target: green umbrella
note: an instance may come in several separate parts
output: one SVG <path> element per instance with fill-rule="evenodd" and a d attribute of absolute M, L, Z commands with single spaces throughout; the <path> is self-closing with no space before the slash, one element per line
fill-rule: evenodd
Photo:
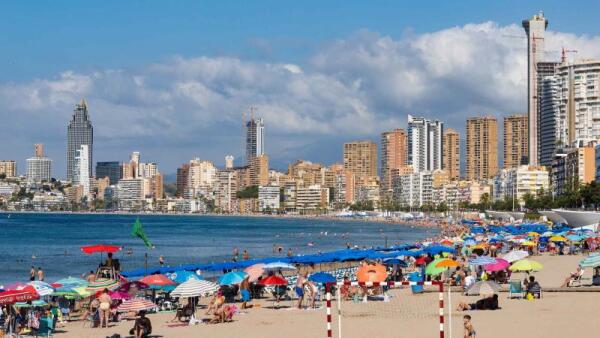
<path fill-rule="evenodd" d="M 514 272 L 521 271 L 537 271 L 541 270 L 544 266 L 540 263 L 535 261 L 524 259 L 516 262 L 512 264 L 508 269 Z"/>
<path fill-rule="evenodd" d="M 33 300 L 35 301 L 31 301 L 31 305 L 26 302 L 19 302 L 15 303 L 15 305 L 17 308 L 26 307 L 41 307 L 46 306 L 49 304 L 42 300 Z"/>
<path fill-rule="evenodd" d="M 446 258 L 438 258 L 429 263 L 426 267 L 425 272 L 426 275 L 437 275 L 447 270 L 447 267 L 436 267 L 436 265 L 440 262 L 444 260 L 446 260 Z"/>
<path fill-rule="evenodd" d="M 600 255 L 596 254 L 597 255 L 592 255 L 587 257 L 580 261 L 580 265 L 583 267 L 589 267 L 593 268 L 599 266 L 600 266 Z"/>

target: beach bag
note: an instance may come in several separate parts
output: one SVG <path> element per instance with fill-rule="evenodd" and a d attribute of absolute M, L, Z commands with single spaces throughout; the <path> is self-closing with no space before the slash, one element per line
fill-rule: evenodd
<path fill-rule="evenodd" d="M 532 300 L 534 299 L 534 295 L 531 293 L 527 293 L 526 298 L 528 300 Z"/>

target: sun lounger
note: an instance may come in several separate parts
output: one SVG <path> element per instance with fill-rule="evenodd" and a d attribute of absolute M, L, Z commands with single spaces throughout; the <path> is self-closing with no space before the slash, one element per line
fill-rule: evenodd
<path fill-rule="evenodd" d="M 509 282 L 509 298 L 511 298 L 511 299 L 515 297 L 519 298 L 523 298 L 523 291 L 524 291 L 520 280 L 512 280 L 510 281 Z"/>

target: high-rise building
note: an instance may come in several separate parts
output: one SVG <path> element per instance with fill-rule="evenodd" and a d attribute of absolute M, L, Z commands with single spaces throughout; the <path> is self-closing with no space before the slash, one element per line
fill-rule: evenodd
<path fill-rule="evenodd" d="M 522 24 L 527 35 L 528 49 L 528 81 L 527 92 L 529 140 L 529 163 L 532 165 L 537 165 L 538 159 L 538 115 L 539 111 L 538 106 L 538 91 L 537 84 L 538 80 L 537 67 L 537 63 L 544 60 L 544 37 L 548 22 L 541 11 L 539 14 L 535 15 L 530 19 L 523 20 Z"/>
<path fill-rule="evenodd" d="M 268 185 L 269 181 L 269 163 L 268 156 L 264 154 L 257 156 L 253 157 L 250 163 L 249 169 L 250 181 L 250 185 L 255 186 Z"/>
<path fill-rule="evenodd" d="M 16 177 L 17 174 L 16 161 L 12 160 L 0 160 L 0 175 L 4 175 L 9 178 Z"/>
<path fill-rule="evenodd" d="M 121 166 L 120 162 L 112 161 L 110 162 L 97 162 L 96 167 L 96 176 L 98 179 L 108 177 L 110 185 L 116 185 L 121 178 Z"/>
<path fill-rule="evenodd" d="M 381 138 L 381 176 L 382 190 L 384 193 L 389 192 L 392 188 L 392 171 L 395 169 L 399 169 L 407 165 L 407 132 L 403 129 L 397 129 L 382 133 Z"/>
<path fill-rule="evenodd" d="M 261 156 L 265 154 L 265 147 L 264 122 L 262 118 L 257 119 L 251 118 L 246 124 L 246 160 L 247 164 L 251 163 L 253 157 Z"/>
<path fill-rule="evenodd" d="M 460 137 L 459 133 L 455 130 L 450 128 L 451 129 L 444 130 L 443 139 L 443 168 L 447 173 L 449 180 L 458 180 L 460 177 Z"/>
<path fill-rule="evenodd" d="M 498 169 L 498 160 L 497 151 L 498 147 L 497 132 L 497 121 L 495 117 L 487 116 L 485 117 L 474 117 L 467 119 L 466 134 L 466 176 L 467 180 L 486 180 L 494 177 Z"/>
<path fill-rule="evenodd" d="M 184 196 L 188 186 L 189 174 L 190 164 L 188 163 L 184 163 L 177 169 L 176 180 L 176 185 L 177 189 L 176 192 L 177 196 L 182 197 Z"/>
<path fill-rule="evenodd" d="M 378 151 L 376 143 L 371 141 L 352 141 L 354 142 L 345 143 L 343 153 L 344 165 L 344 169 L 353 173 L 357 178 L 357 179 L 370 176 L 377 176 L 377 155 Z"/>
<path fill-rule="evenodd" d="M 557 69 L 556 73 L 558 90 L 556 92 L 558 95 L 558 138 L 557 143 L 563 146 L 572 146 L 578 143 L 582 143 L 586 144 L 595 140 L 600 139 L 600 60 L 584 60 L 584 61 L 569 63 L 563 63 Z"/>
<path fill-rule="evenodd" d="M 559 104 L 558 81 L 556 76 L 547 76 L 540 82 L 541 88 L 539 131 L 539 164 L 550 168 L 557 148 L 557 142 L 560 132 L 558 128 L 559 122 L 559 113 L 560 115 Z"/>
<path fill-rule="evenodd" d="M 43 157 L 45 152 L 44 151 L 44 144 L 34 144 L 35 154 L 36 157 Z"/>
<path fill-rule="evenodd" d="M 82 144 L 79 149 L 75 158 L 75 168 L 74 168 L 76 175 L 73 176 L 73 185 L 82 185 L 82 192 L 83 196 L 88 196 L 90 192 L 90 175 L 89 168 L 90 168 L 88 155 L 89 153 L 88 145 Z"/>
<path fill-rule="evenodd" d="M 408 164 L 412 166 L 415 172 L 428 171 L 432 171 L 438 169 L 442 169 L 443 162 L 442 158 L 443 138 L 443 122 L 437 120 L 433 121 L 420 117 L 414 117 L 408 114 L 408 156 L 407 160 Z"/>
<path fill-rule="evenodd" d="M 234 165 L 234 156 L 230 155 L 227 155 L 225 158 L 225 168 L 228 169 L 232 169 Z"/>
<path fill-rule="evenodd" d="M 513 115 L 504 117 L 504 168 L 512 168 L 527 164 L 528 148 L 529 141 L 528 140 L 528 119 L 527 115 Z"/>
<path fill-rule="evenodd" d="M 46 157 L 43 152 L 38 154 L 42 156 L 35 156 L 31 158 L 27 159 L 27 181 L 32 183 L 47 182 L 51 180 L 51 174 L 52 160 Z M 37 154 L 38 146 L 37 148 L 37 144 L 35 148 Z"/>
<path fill-rule="evenodd" d="M 82 99 L 80 103 L 76 105 L 72 118 L 68 126 L 67 135 L 67 179 L 72 181 L 74 176 L 78 174 L 75 171 L 75 158 L 77 155 L 77 151 L 80 149 L 81 145 L 88 145 L 88 156 L 87 156 L 89 164 L 88 172 L 92 175 L 93 147 L 93 129 L 91 121 L 89 118 L 86 100 Z"/>

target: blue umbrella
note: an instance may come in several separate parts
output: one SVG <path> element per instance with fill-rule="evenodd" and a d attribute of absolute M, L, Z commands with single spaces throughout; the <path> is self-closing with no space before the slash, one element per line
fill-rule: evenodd
<path fill-rule="evenodd" d="M 476 244 L 475 240 L 471 239 L 466 239 L 468 240 L 465 240 L 463 244 L 465 245 L 463 246 L 471 246 Z"/>
<path fill-rule="evenodd" d="M 392 265 L 396 264 L 400 266 L 401 267 L 408 267 L 408 263 L 404 261 L 397 258 L 387 258 L 389 259 L 384 259 L 383 262 L 386 265 Z"/>
<path fill-rule="evenodd" d="M 482 265 L 493 264 L 497 262 L 496 259 L 493 258 L 488 256 L 482 256 L 478 257 L 469 261 L 469 265 Z"/>
<path fill-rule="evenodd" d="M 243 272 L 239 271 L 241 272 L 231 272 L 227 273 L 220 277 L 219 282 L 220 285 L 231 285 L 241 283 L 248 275 L 247 273 Z"/>
<path fill-rule="evenodd" d="M 167 278 L 168 277 L 175 282 L 179 284 L 183 283 L 191 279 L 193 279 L 198 280 L 203 279 L 195 273 L 190 271 L 180 270 L 181 271 L 176 271 L 170 274 L 167 274 Z"/>
<path fill-rule="evenodd" d="M 330 283 L 334 283 L 336 282 L 336 278 L 332 275 L 328 273 L 322 272 L 318 272 L 320 273 L 315 273 L 310 276 L 309 279 L 310 281 L 321 284 Z"/>
<path fill-rule="evenodd" d="M 574 242 L 580 242 L 583 238 L 582 236 L 576 235 L 570 235 L 566 236 L 567 239 Z"/>
<path fill-rule="evenodd" d="M 262 267 L 266 270 L 295 270 L 298 269 L 294 266 L 288 263 L 282 262 L 273 262 L 271 263 L 266 264 Z"/>

